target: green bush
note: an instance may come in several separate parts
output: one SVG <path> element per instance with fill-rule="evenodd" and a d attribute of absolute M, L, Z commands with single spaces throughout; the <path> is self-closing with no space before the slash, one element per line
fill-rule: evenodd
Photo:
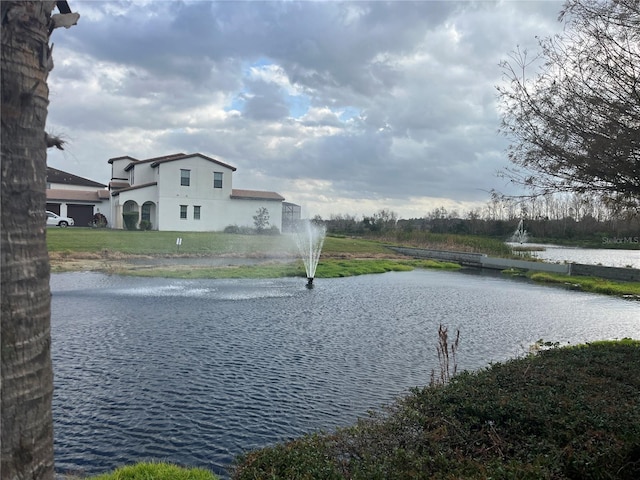
<path fill-rule="evenodd" d="M 139 217 L 139 216 L 138 212 L 124 212 L 123 215 L 123 220 L 125 227 L 126 230 L 136 230 Z"/>
<path fill-rule="evenodd" d="M 231 234 L 239 234 L 240 232 L 240 228 L 236 225 L 230 225 L 226 227 L 225 226 L 224 233 Z"/>
<path fill-rule="evenodd" d="M 142 220 L 140 223 L 139 228 L 141 230 L 148 231 L 152 229 L 152 225 L 150 221 L 146 220 Z"/>
<path fill-rule="evenodd" d="M 280 231 L 277 226 L 273 225 L 269 228 L 258 231 L 260 232 L 257 232 L 263 235 L 272 235 L 277 236 L 275 235 L 280 235 Z"/>
<path fill-rule="evenodd" d="M 161 462 L 143 462 L 133 465 L 123 466 L 109 473 L 91 477 L 86 480 L 217 480 L 216 476 L 208 470 L 197 468 L 185 468 L 172 464 Z"/>

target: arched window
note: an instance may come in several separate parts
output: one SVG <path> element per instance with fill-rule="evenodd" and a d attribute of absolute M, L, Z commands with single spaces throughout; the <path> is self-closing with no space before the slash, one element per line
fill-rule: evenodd
<path fill-rule="evenodd" d="M 153 204 L 152 202 L 146 202 L 142 205 L 141 216 L 141 220 L 144 221 L 151 221 L 151 211 Z"/>

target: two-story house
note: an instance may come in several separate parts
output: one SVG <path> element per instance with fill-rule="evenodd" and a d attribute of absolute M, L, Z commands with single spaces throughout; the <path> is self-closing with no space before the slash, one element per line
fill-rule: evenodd
<path fill-rule="evenodd" d="M 179 153 L 165 156 L 141 160 L 126 156 L 108 159 L 112 169 L 112 176 L 109 186 L 111 193 L 111 224 L 113 228 L 124 228 L 123 212 L 138 212 L 138 222 L 146 221 L 151 223 L 151 229 L 166 231 L 223 231 L 227 226 L 254 227 L 254 217 L 260 209 L 267 209 L 270 225 L 282 230 L 283 197 L 276 192 L 233 189 L 232 184 L 235 167 L 199 153 L 187 154 Z"/>

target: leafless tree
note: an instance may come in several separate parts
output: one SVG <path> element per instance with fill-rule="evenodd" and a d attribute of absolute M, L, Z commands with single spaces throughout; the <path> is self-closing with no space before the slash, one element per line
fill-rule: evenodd
<path fill-rule="evenodd" d="M 513 166 L 504 172 L 512 181 L 530 187 L 535 195 L 561 192 L 594 193 L 607 200 L 624 207 L 640 208 L 640 3 L 636 0 L 567 0 L 559 18 L 566 25 L 562 35 L 540 40 L 541 54 L 533 59 L 526 52 L 518 50 L 506 61 L 501 64 L 507 84 L 498 88 L 502 109 L 502 132 L 512 140 L 508 153 Z M 540 66 L 535 75 L 530 74 L 536 66 Z"/>

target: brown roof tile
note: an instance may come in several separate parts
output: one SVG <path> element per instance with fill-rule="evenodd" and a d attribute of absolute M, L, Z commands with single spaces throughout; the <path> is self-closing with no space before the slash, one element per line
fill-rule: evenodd
<path fill-rule="evenodd" d="M 275 192 L 267 191 L 248 190 L 240 189 L 232 189 L 231 198 L 242 199 L 248 199 L 271 200 L 284 201 L 284 197 Z"/>
<path fill-rule="evenodd" d="M 94 202 L 100 202 L 104 199 L 108 199 L 109 192 L 105 190 L 84 191 L 78 190 L 56 189 L 47 189 L 46 192 L 47 200 L 81 201 Z M 107 196 L 105 197 L 103 192 L 105 192 Z"/>
<path fill-rule="evenodd" d="M 130 191 L 144 188 L 157 185 L 157 182 L 150 182 L 148 183 L 131 186 L 119 189 L 111 193 L 112 196 L 116 196 L 122 192 Z"/>

